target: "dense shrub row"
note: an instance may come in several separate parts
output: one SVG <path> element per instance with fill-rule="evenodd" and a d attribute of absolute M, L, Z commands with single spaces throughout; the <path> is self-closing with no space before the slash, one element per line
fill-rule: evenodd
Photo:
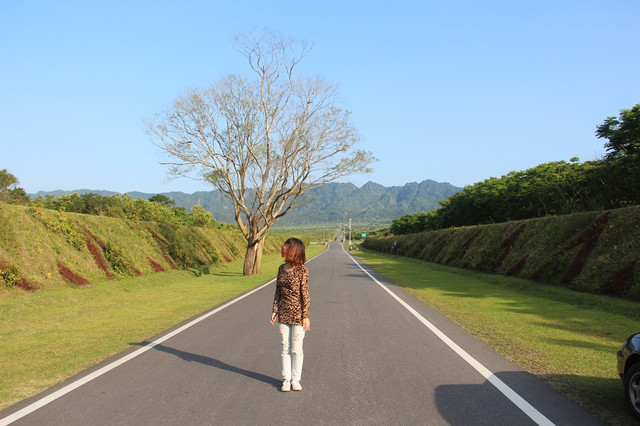
<path fill-rule="evenodd" d="M 93 215 L 99 215 L 124 219 L 139 220 L 160 223 L 169 223 L 187 226 L 210 227 L 217 227 L 218 225 L 212 215 L 199 205 L 193 206 L 189 215 L 184 207 L 175 207 L 174 202 L 165 196 L 159 194 L 148 200 L 140 198 L 134 199 L 127 194 L 120 194 L 105 196 L 93 193 L 78 194 L 74 193 L 58 196 L 48 195 L 44 197 L 40 196 L 35 198 L 31 202 L 33 206 L 60 211 Z"/>
<path fill-rule="evenodd" d="M 583 163 L 559 161 L 542 164 L 524 171 L 510 173 L 500 178 L 490 178 L 476 184 L 467 186 L 460 192 L 440 202 L 441 208 L 427 212 L 409 215 L 393 220 L 390 232 L 397 235 L 451 227 L 493 223 L 586 211 L 607 210 L 640 204 L 640 160 L 632 157 L 624 157 Z"/>
<path fill-rule="evenodd" d="M 601 212 L 589 212 L 493 224 L 446 229 L 394 236 L 368 236 L 362 244 L 365 248 L 383 252 L 391 252 L 437 263 L 521 277 L 589 292 L 609 294 L 640 300 L 640 206 Z"/>
<path fill-rule="evenodd" d="M 605 210 L 640 205 L 640 103 L 631 108 L 621 110 L 619 117 L 607 117 L 603 124 L 596 127 L 596 137 L 608 140 L 604 146 L 607 152 L 606 157 L 600 160 L 581 163 L 576 157 L 569 162 L 560 161 L 542 164 L 524 171 L 510 173 L 500 178 L 490 178 L 465 188 L 460 192 L 440 202 L 441 208 L 427 212 L 403 216 L 391 222 L 390 232 L 397 235 L 461 226 L 484 224 L 587 211 Z"/>

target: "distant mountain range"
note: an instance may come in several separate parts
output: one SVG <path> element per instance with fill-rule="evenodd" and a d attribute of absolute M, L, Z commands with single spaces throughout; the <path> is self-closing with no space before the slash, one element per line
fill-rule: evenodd
<path fill-rule="evenodd" d="M 350 217 L 354 223 L 363 223 L 383 225 L 390 224 L 391 220 L 405 215 L 428 211 L 439 207 L 439 202 L 463 189 L 447 183 L 440 183 L 430 180 L 426 180 L 419 183 L 414 182 L 399 186 L 385 187 L 377 183 L 369 182 L 359 188 L 352 183 L 330 183 L 307 192 L 305 205 L 291 211 L 275 224 L 282 226 L 331 224 L 348 221 Z M 212 191 L 202 191 L 189 194 L 181 192 L 168 192 L 162 194 L 175 201 L 177 206 L 184 207 L 189 211 L 192 206 L 201 204 L 218 222 L 235 223 L 232 204 L 216 190 Z M 39 192 L 30 196 L 44 196 L 49 195 L 58 196 L 70 193 L 94 193 L 106 196 L 113 195 L 117 192 L 82 189 L 70 191 L 61 191 Z M 149 199 L 155 193 L 127 192 L 131 197 Z"/>

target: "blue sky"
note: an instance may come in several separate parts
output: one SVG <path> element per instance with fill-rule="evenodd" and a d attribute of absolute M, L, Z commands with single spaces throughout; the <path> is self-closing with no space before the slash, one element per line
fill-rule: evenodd
<path fill-rule="evenodd" d="M 245 59 L 231 48 L 235 34 L 267 28 L 316 45 L 301 65 L 306 74 L 320 74 L 340 87 L 340 106 L 353 112 L 352 119 L 362 137 L 362 146 L 378 157 L 374 173 L 346 179 L 359 186 L 370 180 L 388 187 L 428 179 L 462 186 L 548 162 L 579 157 L 583 162 L 603 156 L 605 141 L 594 138 L 594 130 L 604 119 L 640 102 L 640 4 L 639 0 L 461 1 L 258 1 L 92 1 L 0 0 L 0 169 L 9 169 L 29 194 L 42 190 L 90 188 L 95 190 L 159 192 L 212 190 L 204 183 L 187 179 L 167 181 L 166 168 L 158 163 L 166 159 L 144 133 L 142 122 L 167 106 L 186 89 L 206 86 L 229 73 L 249 75 Z"/>

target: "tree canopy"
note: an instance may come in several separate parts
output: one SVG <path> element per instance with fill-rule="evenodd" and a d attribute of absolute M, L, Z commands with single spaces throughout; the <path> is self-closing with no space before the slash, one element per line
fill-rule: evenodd
<path fill-rule="evenodd" d="M 26 204 L 29 202 L 29 198 L 24 189 L 18 186 L 19 182 L 18 178 L 13 174 L 9 173 L 7 169 L 0 170 L 0 201 L 13 204 Z"/>
<path fill-rule="evenodd" d="M 603 138 L 609 141 L 604 145 L 607 150 L 609 158 L 616 158 L 626 156 L 632 156 L 636 157 L 640 156 L 640 104 L 637 104 L 630 109 L 622 109 L 619 114 L 619 119 L 612 116 L 606 118 L 603 124 L 597 126 L 596 133 L 597 138 Z"/>
<path fill-rule="evenodd" d="M 165 195 L 161 194 L 156 194 L 149 198 L 150 203 L 151 202 L 156 202 L 170 208 L 175 206 L 176 203 L 175 200 L 171 199 Z"/>

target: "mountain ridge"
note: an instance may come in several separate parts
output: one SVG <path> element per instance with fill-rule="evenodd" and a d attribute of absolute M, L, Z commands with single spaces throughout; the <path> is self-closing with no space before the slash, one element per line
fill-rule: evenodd
<path fill-rule="evenodd" d="M 360 223 L 371 223 L 383 225 L 390 224 L 393 219 L 407 215 L 431 210 L 439 207 L 439 202 L 463 189 L 447 183 L 441 183 L 429 179 L 419 182 L 410 182 L 402 186 L 386 187 L 380 184 L 370 181 L 359 187 L 351 183 L 340 183 L 332 182 L 308 191 L 304 196 L 305 200 L 303 205 L 290 211 L 275 224 L 279 226 L 287 226 L 321 224 L 331 222 L 336 223 L 350 220 Z M 175 201 L 177 206 L 190 210 L 194 205 L 202 205 L 218 222 L 235 223 L 233 206 L 216 188 L 211 191 L 197 191 L 190 194 L 178 191 L 160 193 Z M 102 190 L 78 189 L 74 190 L 41 191 L 29 195 L 33 197 L 52 195 L 57 196 L 74 193 L 93 193 L 105 196 L 120 194 L 118 192 Z M 125 192 L 133 198 L 147 199 L 157 194 L 137 191 Z"/>

